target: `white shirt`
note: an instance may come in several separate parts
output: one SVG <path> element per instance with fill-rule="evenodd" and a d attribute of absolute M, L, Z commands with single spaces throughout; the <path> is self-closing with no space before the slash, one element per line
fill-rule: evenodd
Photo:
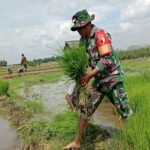
<path fill-rule="evenodd" d="M 75 81 L 74 83 L 71 84 L 68 89 L 67 94 L 72 95 L 75 89 L 76 85 Z"/>

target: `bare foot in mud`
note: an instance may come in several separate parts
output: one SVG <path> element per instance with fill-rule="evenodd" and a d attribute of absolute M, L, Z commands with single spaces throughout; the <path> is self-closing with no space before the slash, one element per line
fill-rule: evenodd
<path fill-rule="evenodd" d="M 80 149 L 80 143 L 78 143 L 75 141 L 74 141 L 70 143 L 64 147 L 63 146 L 63 150 L 73 150 Z"/>

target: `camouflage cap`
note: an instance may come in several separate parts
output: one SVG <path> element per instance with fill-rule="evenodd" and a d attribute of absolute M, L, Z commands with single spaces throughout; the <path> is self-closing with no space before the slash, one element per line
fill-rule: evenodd
<path fill-rule="evenodd" d="M 93 20 L 94 20 L 95 16 L 96 15 L 89 15 L 89 14 L 85 8 L 84 10 L 78 11 L 74 16 L 73 14 L 72 21 L 74 24 L 71 28 L 72 31 L 76 31 L 77 29 L 86 25 Z"/>

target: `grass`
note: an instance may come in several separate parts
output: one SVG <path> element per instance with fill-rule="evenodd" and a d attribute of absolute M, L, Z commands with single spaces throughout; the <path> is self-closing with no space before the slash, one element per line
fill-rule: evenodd
<path fill-rule="evenodd" d="M 130 60 L 123 60 L 121 61 L 123 69 L 124 72 L 126 76 L 131 75 L 135 76 L 134 75 L 150 74 L 150 66 L 149 68 L 150 61 L 150 57 L 143 57 L 145 58 L 141 58 Z"/>
<path fill-rule="evenodd" d="M 117 53 L 119 57 L 121 60 L 130 59 L 135 59 L 145 57 L 149 57 L 150 55 L 150 48 L 141 48 L 139 49 L 131 50 L 121 51 L 117 51 Z"/>
<path fill-rule="evenodd" d="M 28 147 L 34 144 L 35 145 L 40 149 L 47 147 L 49 144 L 49 149 L 57 150 L 62 149 L 63 146 L 69 142 L 74 138 L 77 131 L 77 116 L 75 113 L 68 111 L 66 111 L 61 114 L 56 115 L 51 122 L 49 121 L 33 121 L 30 125 L 25 127 L 21 129 L 19 133 L 20 133 L 19 136 L 24 139 L 24 147 Z M 93 141 L 97 136 L 103 132 L 100 128 L 91 124 L 89 124 L 86 130 L 86 132 L 84 138 L 84 146 L 81 148 L 84 149 L 85 147 L 86 146 L 91 146 Z M 44 143 L 48 143 L 46 144 L 44 146 Z M 43 143 L 41 142 L 42 140 L 43 142 Z"/>
<path fill-rule="evenodd" d="M 68 111 L 61 114 L 55 116 L 51 122 L 47 121 L 33 121 L 27 129 L 26 131 L 25 127 L 22 131 L 28 133 L 27 135 L 31 136 L 26 138 L 31 140 L 36 138 L 36 139 L 40 141 L 42 138 L 46 139 L 50 139 L 54 137 L 63 138 L 67 139 L 68 138 L 73 138 L 74 135 L 76 131 L 76 115 L 73 113 Z"/>
<path fill-rule="evenodd" d="M 123 69 L 126 75 L 125 85 L 129 98 L 131 107 L 132 107 L 134 114 L 133 116 L 128 119 L 122 131 L 121 132 L 117 132 L 115 136 L 116 144 L 114 144 L 114 147 L 119 147 L 119 149 L 126 149 L 141 150 L 145 150 L 150 149 L 150 130 L 149 126 L 150 122 L 150 108 L 149 110 L 150 104 L 150 95 L 149 91 L 150 87 L 150 74 L 149 76 L 150 71 L 149 67 L 150 61 L 150 57 L 146 57 L 137 59 L 129 60 L 123 60 L 122 63 Z"/>
<path fill-rule="evenodd" d="M 150 96 L 149 90 L 150 88 L 150 76 L 144 74 L 140 76 L 135 76 L 127 77 L 127 80 L 126 85 L 128 94 L 130 98 L 130 102 L 133 110 L 134 111 L 134 115 L 128 120 L 122 132 L 118 133 L 116 137 L 117 140 L 123 144 L 126 149 L 130 147 L 131 148 L 137 150 L 139 150 L 144 149 L 142 150 L 150 149 L 150 130 L 149 126 L 150 122 L 150 108 L 149 110 L 150 104 L 150 100 L 149 102 Z"/>
<path fill-rule="evenodd" d="M 8 95 L 9 83 L 7 81 L 1 80 L 0 81 L 0 96 L 4 95 Z"/>
<path fill-rule="evenodd" d="M 56 116 L 55 116 L 51 122 L 45 120 L 41 121 L 34 121 L 29 124 L 29 126 L 27 126 L 21 129 L 19 133 L 19 137 L 20 137 L 23 139 L 24 147 L 28 147 L 34 144 L 40 149 L 44 148 L 47 144 L 51 147 L 54 147 L 54 143 L 56 144 L 55 147 L 56 150 L 61 144 L 61 148 L 64 142 L 68 141 L 74 137 L 76 132 L 77 127 L 76 122 L 76 116 L 74 113 L 70 112 L 65 112 Z M 43 143 L 47 143 L 46 145 Z M 51 144 L 51 145 L 49 144 L 50 142 Z"/>
<path fill-rule="evenodd" d="M 42 112 L 44 108 L 41 100 L 33 100 L 31 101 L 25 101 L 23 105 L 23 109 L 26 110 L 30 111 L 33 115 L 34 114 Z"/>

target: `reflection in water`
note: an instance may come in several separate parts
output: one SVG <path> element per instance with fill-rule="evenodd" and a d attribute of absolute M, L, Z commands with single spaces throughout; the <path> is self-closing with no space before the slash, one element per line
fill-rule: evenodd
<path fill-rule="evenodd" d="M 27 94 L 29 95 L 28 99 L 39 99 L 37 98 L 41 99 L 46 109 L 48 109 L 50 112 L 55 113 L 60 113 L 60 112 L 65 110 L 67 105 L 67 103 L 65 99 L 65 95 L 67 91 L 68 87 L 68 83 L 66 83 L 66 79 L 64 78 L 63 78 L 59 81 L 54 83 L 41 85 L 36 85 L 30 88 L 32 89 L 28 90 L 31 92 Z"/>
<path fill-rule="evenodd" d="M 15 146 L 14 143 L 15 145 L 14 139 L 16 135 L 16 134 L 15 130 L 13 130 L 11 129 L 9 121 L 4 119 L 0 118 L 0 150 L 18 150 L 14 148 L 16 147 Z"/>

